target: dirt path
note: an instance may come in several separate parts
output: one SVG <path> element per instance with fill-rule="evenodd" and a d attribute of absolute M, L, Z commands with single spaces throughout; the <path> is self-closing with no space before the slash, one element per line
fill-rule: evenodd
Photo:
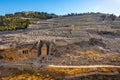
<path fill-rule="evenodd" d="M 102 67 L 107 68 L 120 68 L 120 66 L 108 65 L 92 65 L 80 66 L 66 66 L 54 65 L 48 65 L 47 67 L 60 68 L 104 68 Z"/>

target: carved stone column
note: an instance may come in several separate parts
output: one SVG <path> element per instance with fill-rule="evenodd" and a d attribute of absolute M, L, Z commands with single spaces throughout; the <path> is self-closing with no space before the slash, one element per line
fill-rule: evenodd
<path fill-rule="evenodd" d="M 41 54 L 41 49 L 43 45 L 43 44 L 40 40 L 37 45 L 37 56 L 38 58 Z"/>

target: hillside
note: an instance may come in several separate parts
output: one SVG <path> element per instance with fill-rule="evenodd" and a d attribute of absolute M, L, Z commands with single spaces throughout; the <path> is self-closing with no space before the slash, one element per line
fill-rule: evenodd
<path fill-rule="evenodd" d="M 63 66 L 72 66 L 101 65 L 105 65 L 120 66 L 120 18 L 112 14 L 94 13 L 85 13 L 83 14 L 72 14 L 56 17 L 49 19 L 29 18 L 31 25 L 25 29 L 16 30 L 12 31 L 1 31 L 0 34 L 0 66 L 1 66 L 0 70 L 4 72 L 5 71 L 1 69 L 3 68 L 7 68 L 4 70 L 9 72 L 9 68 L 13 68 L 18 69 L 18 72 L 14 72 L 18 78 L 20 74 L 20 76 L 24 76 L 24 73 L 18 73 L 22 71 L 30 75 L 30 74 L 35 77 L 37 73 L 41 72 L 46 74 L 38 74 L 40 75 L 44 75 L 48 74 L 49 75 L 51 79 L 58 79 L 62 80 L 64 78 L 69 79 L 73 78 L 77 79 L 80 77 L 80 79 L 84 80 L 85 79 L 98 80 L 94 78 L 96 73 L 96 75 L 97 79 L 101 78 L 98 76 L 100 76 L 104 77 L 101 79 L 113 79 L 115 77 L 119 79 L 119 75 L 120 73 L 119 68 L 107 67 L 106 69 L 105 66 L 104 66 L 100 68 L 95 68 L 95 71 L 90 68 L 85 69 L 85 70 L 81 68 L 79 69 L 75 68 L 75 69 L 68 68 L 57 70 L 60 68 L 52 67 L 53 71 L 52 72 L 48 65 Z M 38 43 L 41 39 L 41 43 L 46 43 L 47 45 L 42 44 L 43 46 L 41 50 L 41 55 L 37 57 L 38 53 Z M 51 53 L 47 55 L 48 45 L 52 43 L 52 46 L 49 51 Z M 1 74 L 4 76 L 0 76 L 1 77 L 8 77 L 8 79 L 11 79 L 7 76 L 15 76 L 15 75 Z M 84 77 L 84 73 L 86 74 L 89 76 Z M 56 72 L 56 75 L 53 73 Z M 60 74 L 64 73 L 64 75 Z M 79 75 L 77 77 L 75 75 Z M 110 75 L 112 75 L 112 78 L 111 77 Z"/>

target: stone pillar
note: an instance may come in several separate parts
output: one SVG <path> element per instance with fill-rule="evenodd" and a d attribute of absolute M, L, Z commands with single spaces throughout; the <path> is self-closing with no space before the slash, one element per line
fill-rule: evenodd
<path fill-rule="evenodd" d="M 43 45 L 43 44 L 40 40 L 37 45 L 37 56 L 38 58 L 41 54 L 41 49 Z"/>
<path fill-rule="evenodd" d="M 48 42 L 50 43 L 45 44 L 47 45 L 47 55 L 50 55 L 51 54 L 52 44 L 53 43 Z"/>
<path fill-rule="evenodd" d="M 49 48 L 49 53 L 51 56 L 52 46 L 54 44 L 50 43 Z"/>
<path fill-rule="evenodd" d="M 49 55 L 49 51 L 50 45 L 49 43 L 46 43 L 47 49 L 47 55 Z"/>

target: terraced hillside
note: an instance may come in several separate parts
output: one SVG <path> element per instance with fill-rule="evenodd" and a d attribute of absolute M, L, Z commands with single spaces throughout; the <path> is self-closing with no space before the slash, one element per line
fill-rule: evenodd
<path fill-rule="evenodd" d="M 47 71 L 48 71 L 49 73 L 49 68 L 45 68 L 50 65 L 69 66 L 93 65 L 107 65 L 120 66 L 120 18 L 117 17 L 115 20 L 113 20 L 109 18 L 109 14 L 95 13 L 87 13 L 81 15 L 73 16 L 61 17 L 44 20 L 34 19 L 30 19 L 32 24 L 29 28 L 23 30 L 9 31 L 0 32 L 0 63 L 1 69 L 7 67 L 5 68 L 14 68 L 26 73 L 26 71 L 28 75 L 29 73 L 35 76 L 36 76 L 37 71 L 39 74 L 39 71 L 43 73 Z M 80 70 L 76 69 L 75 70 L 78 70 L 79 73 L 76 74 L 74 70 L 68 69 L 68 71 L 66 68 L 59 71 L 57 69 L 51 68 L 56 71 L 55 72 L 57 71 L 59 76 L 55 75 L 51 70 L 50 73 L 42 74 L 43 75 L 49 74 L 51 80 L 52 78 L 63 80 L 63 77 L 67 79 L 68 77 L 68 80 L 72 78 L 78 79 L 79 78 L 81 73 L 81 68 Z M 54 43 L 51 50 L 51 54 L 47 56 L 43 57 L 37 57 L 37 43 L 39 40 L 48 41 L 53 41 Z M 101 68 L 99 71 L 99 68 L 94 70 L 95 74 L 97 74 L 96 77 L 102 79 L 109 79 L 114 80 L 113 78 L 117 78 L 116 80 L 119 79 L 119 68 L 117 69 L 110 68 L 108 67 L 107 69 L 103 67 L 103 70 L 108 70 L 108 75 L 110 71 L 110 74 L 115 72 L 116 74 L 112 75 L 112 79 L 110 75 L 109 77 L 105 72 L 105 76 L 102 78 L 98 76 L 104 75 L 104 71 L 103 72 Z M 93 74 L 94 76 L 89 76 L 85 77 L 81 76 L 81 80 L 88 79 L 94 80 L 95 75 Z M 70 74 L 69 78 L 67 73 L 65 74 L 66 70 L 69 74 L 73 73 L 75 75 L 71 75 Z M 6 74 L 1 74 L 5 76 L 0 76 L 1 77 L 7 77 Z M 102 16 L 105 15 L 107 16 L 103 20 Z M 46 48 L 44 48 L 42 52 L 46 52 Z M 89 69 L 85 69 L 85 72 L 90 70 Z M 21 74 L 19 75 L 24 75 L 24 73 L 19 73 Z M 7 76 L 15 76 L 11 74 Z M 22 55 L 18 53 L 20 53 L 25 53 Z M 77 78 L 74 76 L 78 74 Z M 64 75 L 61 75 L 61 73 L 64 73 Z M 6 80 L 11 78 L 5 78 Z M 23 50 L 27 50 L 27 52 L 25 51 Z M 7 69 L 9 73 L 9 69 Z"/>
<path fill-rule="evenodd" d="M 59 39 L 64 40 L 69 43 L 79 42 L 78 43 L 84 42 L 86 43 L 85 44 L 80 46 L 87 46 L 90 41 L 89 40 L 95 39 L 92 41 L 96 41 L 95 46 L 96 46 L 101 49 L 106 49 L 110 51 L 117 52 L 119 53 L 120 44 L 120 26 L 119 28 L 120 21 L 118 17 L 115 21 L 107 20 L 101 20 L 101 15 L 103 15 L 99 13 L 93 14 L 84 14 L 80 16 L 65 17 L 61 17 L 57 18 L 39 21 L 40 20 L 34 20 L 33 18 L 32 22 L 35 23 L 29 27 L 30 28 L 24 30 L 10 31 L 0 32 L 0 40 L 1 42 L 0 47 L 1 49 L 13 48 L 17 47 L 20 44 L 26 44 L 35 42 L 41 39 L 45 39 L 50 40 Z M 88 41 L 86 42 L 84 41 Z M 100 44 L 101 43 L 103 44 Z"/>

